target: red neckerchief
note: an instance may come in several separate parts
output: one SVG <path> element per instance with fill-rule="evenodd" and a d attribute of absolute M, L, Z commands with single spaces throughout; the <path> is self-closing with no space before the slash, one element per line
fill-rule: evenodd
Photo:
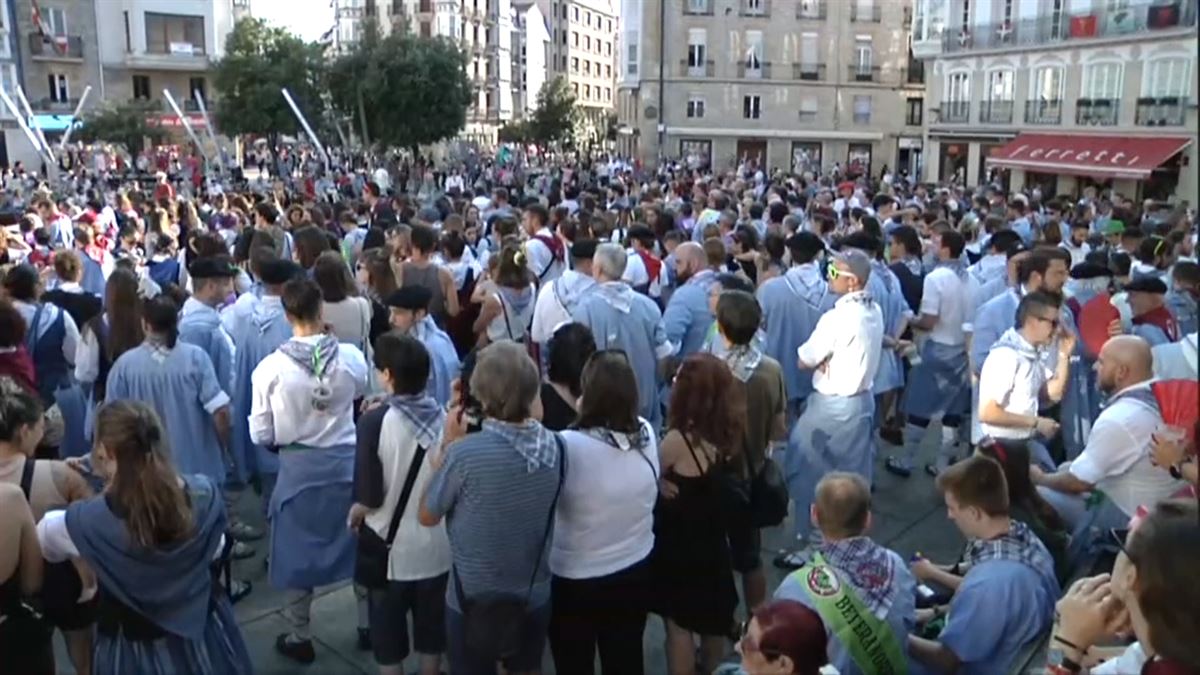
<path fill-rule="evenodd" d="M 1133 318 L 1133 324 L 1138 325 L 1149 324 L 1160 328 L 1171 342 L 1175 342 L 1179 340 L 1179 333 L 1178 326 L 1174 317 L 1165 306 L 1160 306 Z"/>
<path fill-rule="evenodd" d="M 648 273 L 648 277 L 651 283 L 658 279 L 661 273 L 662 262 L 650 253 L 640 249 L 635 251 L 642 260 Z"/>

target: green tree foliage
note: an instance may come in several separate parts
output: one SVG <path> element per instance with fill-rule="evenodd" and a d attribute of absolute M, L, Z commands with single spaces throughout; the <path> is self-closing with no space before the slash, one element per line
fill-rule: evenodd
<path fill-rule="evenodd" d="M 268 26 L 263 20 L 246 18 L 239 21 L 227 38 L 225 56 L 216 63 L 214 83 L 218 93 L 215 112 L 218 129 L 225 134 L 257 134 L 272 136 L 281 133 L 297 134 L 302 129 L 280 91 L 286 87 L 301 110 L 314 125 L 321 118 L 325 60 L 322 45 L 307 43 L 284 29 Z"/>
<path fill-rule="evenodd" d="M 498 138 L 500 142 L 507 143 L 515 143 L 524 144 L 532 142 L 531 126 L 529 121 L 521 120 L 507 123 L 498 130 Z"/>
<path fill-rule="evenodd" d="M 144 140 L 148 138 L 153 145 L 160 142 L 168 135 L 163 128 L 148 122 L 149 117 L 161 112 L 159 108 L 143 102 L 132 101 L 116 105 L 108 105 L 94 109 L 83 116 L 82 125 L 75 134 L 75 138 L 86 143 L 104 142 L 122 145 L 131 153 L 136 153 L 142 150 Z"/>
<path fill-rule="evenodd" d="M 443 38 L 422 38 L 400 31 L 381 39 L 373 26 L 365 26 L 363 38 L 352 51 L 333 62 L 329 75 L 329 88 L 332 103 L 338 111 L 351 117 L 360 134 L 365 126 L 369 143 L 385 147 L 415 148 L 454 136 L 464 128 L 467 108 L 474 101 L 475 93 L 466 73 L 466 55 L 452 42 Z"/>
<path fill-rule="evenodd" d="M 532 140 L 540 145 L 549 145 L 570 139 L 580 113 L 574 95 L 565 78 L 560 76 L 545 84 L 537 94 L 536 108 L 529 123 Z"/>

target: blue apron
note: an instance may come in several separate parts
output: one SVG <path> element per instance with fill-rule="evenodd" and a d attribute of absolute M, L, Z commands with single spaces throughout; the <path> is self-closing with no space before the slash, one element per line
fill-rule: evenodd
<path fill-rule="evenodd" d="M 807 513 L 814 498 L 816 485 L 824 475 L 832 471 L 843 471 L 859 474 L 870 483 L 876 448 L 873 424 L 875 405 L 873 393 L 866 391 L 849 397 L 828 395 L 815 391 L 808 397 L 805 408 L 791 431 L 784 461 L 784 470 L 790 496 L 795 505 L 794 520 L 797 536 L 805 534 L 812 528 Z"/>
<path fill-rule="evenodd" d="M 970 385 L 968 360 L 965 345 L 953 346 L 927 340 L 921 350 L 921 362 L 910 370 L 908 386 L 903 401 L 903 412 L 908 415 L 929 420 L 939 416 L 955 414 L 966 416 L 972 398 Z"/>
<path fill-rule="evenodd" d="M 58 453 L 62 458 L 83 456 L 91 449 L 84 432 L 87 413 L 87 403 L 80 387 L 74 381 L 70 365 L 62 354 L 62 348 L 65 337 L 65 310 L 58 308 L 58 313 L 48 329 L 41 336 L 37 334 L 42 314 L 46 307 L 46 303 L 39 303 L 31 320 L 26 337 L 26 349 L 35 365 L 38 392 L 44 406 L 49 407 L 57 404 L 62 417 L 63 434 Z"/>
<path fill-rule="evenodd" d="M 346 524 L 346 516 L 352 504 L 355 447 L 351 445 L 316 448 L 291 444 L 280 451 L 278 477 L 270 498 L 268 513 L 270 524 L 270 559 L 269 580 L 274 587 L 294 589 L 309 589 L 346 580 L 352 576 L 356 553 L 356 540 Z"/>

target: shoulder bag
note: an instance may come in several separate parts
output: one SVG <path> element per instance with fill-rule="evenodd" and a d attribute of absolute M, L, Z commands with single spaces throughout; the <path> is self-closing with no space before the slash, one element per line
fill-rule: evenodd
<path fill-rule="evenodd" d="M 396 536 L 400 519 L 405 511 L 426 453 L 426 448 L 418 445 L 411 463 L 400 495 L 391 518 L 386 538 L 382 538 L 364 522 L 359 529 L 357 544 L 357 553 L 353 578 L 355 582 L 369 589 L 379 589 L 387 585 L 388 563 L 393 542 Z"/>

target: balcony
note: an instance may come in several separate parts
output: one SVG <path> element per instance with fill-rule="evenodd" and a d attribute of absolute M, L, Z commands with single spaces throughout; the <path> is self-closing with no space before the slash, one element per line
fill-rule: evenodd
<path fill-rule="evenodd" d="M 683 13 L 686 15 L 692 15 L 709 16 L 713 15 L 713 0 L 684 0 Z"/>
<path fill-rule="evenodd" d="M 1041 18 L 991 24 L 973 28 L 957 26 L 945 29 L 937 34 L 931 32 L 926 40 L 914 42 L 914 50 L 924 54 L 928 50 L 916 48 L 918 44 L 940 42 L 940 52 L 946 53 L 1026 47 L 1109 38 L 1126 37 L 1134 34 L 1195 27 L 1197 21 L 1195 0 L 1175 0 L 1166 4 L 1159 2 L 1142 2 L 1121 8 L 1098 9 L 1082 14 L 1051 14 Z M 914 23 L 914 36 L 920 35 Z"/>
<path fill-rule="evenodd" d="M 966 101 L 958 101 L 954 102 L 943 102 L 941 107 L 940 116 L 940 122 L 947 124 L 964 124 L 970 122 L 970 103 Z"/>
<path fill-rule="evenodd" d="M 740 0 L 739 5 L 739 16 L 752 18 L 757 17 L 770 17 L 770 0 Z"/>
<path fill-rule="evenodd" d="M 853 82 L 880 82 L 880 66 L 871 66 L 862 64 L 848 66 L 848 81 Z"/>
<path fill-rule="evenodd" d="M 713 77 L 715 73 L 715 64 L 713 60 L 708 60 L 696 65 L 690 65 L 687 59 L 681 60 L 681 75 L 685 77 Z"/>
<path fill-rule="evenodd" d="M 78 105 L 80 100 L 79 98 L 70 98 L 66 100 L 54 100 L 49 97 L 30 102 L 31 106 L 35 111 L 62 112 L 72 113 Z"/>
<path fill-rule="evenodd" d="M 867 8 L 860 8 L 856 2 L 851 5 L 850 19 L 852 22 L 873 23 L 880 23 L 882 18 L 881 6 L 877 5 L 873 5 Z"/>
<path fill-rule="evenodd" d="M 981 108 L 979 120 L 981 124 L 1011 124 L 1013 117 L 1013 110 L 1014 104 L 1012 100 L 991 100 L 984 102 Z"/>
<path fill-rule="evenodd" d="M 54 36 L 45 40 L 40 33 L 32 32 L 28 35 L 30 52 L 33 60 L 60 61 L 82 61 L 84 57 L 82 36 Z"/>
<path fill-rule="evenodd" d="M 1076 103 L 1076 124 L 1080 125 L 1103 126 L 1116 126 L 1119 115 L 1119 99 L 1095 99 L 1079 98 Z"/>
<path fill-rule="evenodd" d="M 821 81 L 825 79 L 825 64 L 803 63 L 792 64 L 793 72 L 793 79 L 808 81 Z"/>
<path fill-rule="evenodd" d="M 1032 125 L 1060 125 L 1062 120 L 1062 100 L 1048 100 L 1027 101 L 1025 105 L 1025 123 Z"/>
<path fill-rule="evenodd" d="M 796 19 L 801 20 L 824 21 L 827 17 L 827 9 L 825 0 L 801 0 L 797 4 L 796 15 Z"/>
<path fill-rule="evenodd" d="M 1185 124 L 1188 99 L 1180 97 L 1150 97 L 1148 98 L 1139 98 L 1137 103 L 1135 124 L 1139 126 L 1180 126 Z"/>
<path fill-rule="evenodd" d="M 767 62 L 759 62 L 759 67 L 755 68 L 749 67 L 747 63 L 739 61 L 737 71 L 737 78 L 743 79 L 769 80 L 771 77 L 771 63 Z"/>

